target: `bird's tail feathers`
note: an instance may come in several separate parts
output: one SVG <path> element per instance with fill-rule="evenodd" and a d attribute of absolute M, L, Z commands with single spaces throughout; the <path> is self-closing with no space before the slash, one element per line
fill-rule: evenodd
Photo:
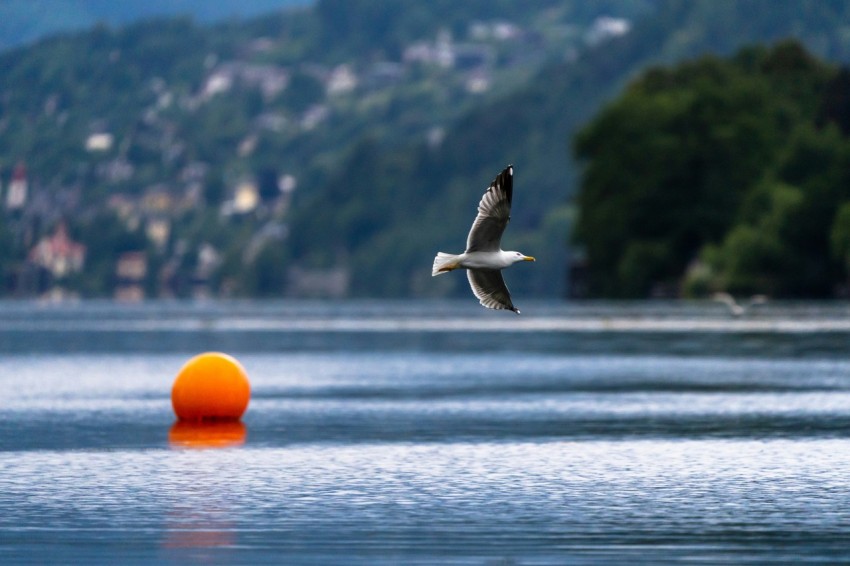
<path fill-rule="evenodd" d="M 432 276 L 439 275 L 458 268 L 459 264 L 458 259 L 461 256 L 441 252 L 438 253 L 434 260 L 432 271 Z"/>

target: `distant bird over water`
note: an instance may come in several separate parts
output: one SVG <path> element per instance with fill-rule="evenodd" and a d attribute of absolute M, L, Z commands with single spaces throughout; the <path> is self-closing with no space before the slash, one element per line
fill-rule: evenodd
<path fill-rule="evenodd" d="M 730 314 L 735 317 L 739 317 L 745 314 L 751 307 L 762 304 L 767 303 L 767 297 L 764 295 L 754 295 L 743 305 L 739 304 L 729 293 L 723 292 L 717 292 L 712 295 L 713 300 L 726 304 L 729 309 Z"/>
<path fill-rule="evenodd" d="M 432 277 L 459 268 L 465 268 L 472 291 L 483 306 L 493 309 L 506 309 L 519 314 L 519 310 L 513 305 L 509 291 L 501 274 L 501 270 L 521 261 L 536 261 L 534 258 L 515 251 L 501 251 L 501 237 L 510 219 L 513 184 L 513 166 L 509 164 L 492 182 L 482 197 L 478 207 L 478 213 L 469 232 L 465 252 L 458 255 L 439 252 L 433 262 Z"/>

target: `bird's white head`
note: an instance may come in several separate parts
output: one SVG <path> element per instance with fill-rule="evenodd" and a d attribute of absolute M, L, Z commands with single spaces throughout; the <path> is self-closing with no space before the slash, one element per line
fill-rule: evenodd
<path fill-rule="evenodd" d="M 534 257 L 527 256 L 519 252 L 511 251 L 506 253 L 510 254 L 509 258 L 512 263 L 517 263 L 521 261 L 536 261 Z"/>

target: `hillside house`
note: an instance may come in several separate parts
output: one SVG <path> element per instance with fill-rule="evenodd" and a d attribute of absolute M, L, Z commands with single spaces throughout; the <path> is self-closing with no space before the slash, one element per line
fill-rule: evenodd
<path fill-rule="evenodd" d="M 30 251 L 28 258 L 30 262 L 45 268 L 56 278 L 61 278 L 82 271 L 85 259 L 86 247 L 80 243 L 72 241 L 69 236 L 65 222 L 60 222 L 52 235 L 41 239 Z"/>
<path fill-rule="evenodd" d="M 114 294 L 115 299 L 122 302 L 137 302 L 145 299 L 144 282 L 148 272 L 148 259 L 146 254 L 142 251 L 132 251 L 121 254 L 118 259 L 115 272 L 117 283 Z"/>
<path fill-rule="evenodd" d="M 9 210 L 19 210 L 23 208 L 27 201 L 28 187 L 26 168 L 23 164 L 18 164 L 15 168 L 6 193 L 6 208 Z"/>

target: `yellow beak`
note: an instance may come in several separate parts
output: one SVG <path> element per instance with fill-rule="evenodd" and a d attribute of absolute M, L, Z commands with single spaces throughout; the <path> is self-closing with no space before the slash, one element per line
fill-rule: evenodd
<path fill-rule="evenodd" d="M 534 257 L 528 256 L 523 256 L 524 261 L 536 261 Z"/>

